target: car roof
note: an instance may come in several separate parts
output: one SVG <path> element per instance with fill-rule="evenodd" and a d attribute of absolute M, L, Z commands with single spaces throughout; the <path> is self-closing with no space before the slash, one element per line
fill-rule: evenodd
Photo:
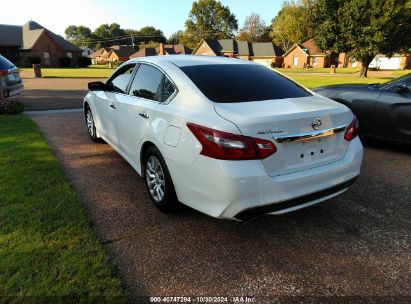
<path fill-rule="evenodd" d="M 139 62 L 141 61 L 150 62 L 154 64 L 160 64 L 166 62 L 171 63 L 179 67 L 190 66 L 202 65 L 219 64 L 250 64 L 251 62 L 243 60 L 237 59 L 218 56 L 189 55 L 164 55 L 162 56 L 151 56 L 131 59 L 130 62 Z"/>

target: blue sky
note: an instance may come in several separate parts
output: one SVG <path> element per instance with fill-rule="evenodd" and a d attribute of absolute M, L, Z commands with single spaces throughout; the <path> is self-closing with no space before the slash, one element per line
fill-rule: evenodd
<path fill-rule="evenodd" d="M 58 34 L 63 35 L 66 27 L 70 25 L 85 25 L 93 30 L 102 23 L 119 23 L 123 29 L 127 28 L 138 29 L 147 25 L 151 25 L 162 30 L 167 37 L 178 30 L 184 28 L 184 23 L 188 16 L 193 0 L 94 0 L 72 0 L 68 1 L 48 0 L 9 0 L 2 2 L 2 11 L 11 12 L 1 16 L 0 23 L 21 25 L 29 20 L 33 20 Z M 242 27 L 245 17 L 252 12 L 259 14 L 268 25 L 281 7 L 283 0 L 221 0 L 222 4 L 229 7 L 232 13 L 236 15 L 240 27 Z"/>

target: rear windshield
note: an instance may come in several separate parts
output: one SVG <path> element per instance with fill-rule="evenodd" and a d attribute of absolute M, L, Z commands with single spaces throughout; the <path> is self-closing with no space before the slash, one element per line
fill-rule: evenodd
<path fill-rule="evenodd" d="M 311 95 L 307 90 L 283 76 L 261 65 L 253 64 L 218 64 L 214 65 L 202 65 L 179 67 L 193 82 L 209 100 L 219 103 L 225 103 L 246 102 L 277 99 L 305 97 Z"/>
<path fill-rule="evenodd" d="M 6 70 L 11 69 L 15 67 L 13 63 L 8 60 L 5 57 L 1 56 L 0 57 L 0 70 Z"/>

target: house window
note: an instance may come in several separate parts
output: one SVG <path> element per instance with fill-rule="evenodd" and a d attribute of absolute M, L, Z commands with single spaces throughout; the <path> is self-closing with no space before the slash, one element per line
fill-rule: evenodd
<path fill-rule="evenodd" d="M 296 55 L 294 55 L 293 60 L 293 65 L 296 66 L 298 65 L 298 56 Z"/>
<path fill-rule="evenodd" d="M 317 66 L 318 62 L 318 57 L 312 57 L 312 64 L 313 66 Z"/>
<path fill-rule="evenodd" d="M 46 67 L 51 65 L 50 58 L 50 53 L 47 51 L 45 51 L 43 52 L 44 64 Z"/>
<path fill-rule="evenodd" d="M 72 58 L 72 52 L 68 52 L 67 55 L 68 58 Z"/>

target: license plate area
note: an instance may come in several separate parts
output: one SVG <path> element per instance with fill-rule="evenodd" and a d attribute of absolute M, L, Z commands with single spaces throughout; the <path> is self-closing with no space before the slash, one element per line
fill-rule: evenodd
<path fill-rule="evenodd" d="M 339 153 L 335 150 L 337 150 L 338 144 L 336 140 L 337 136 L 336 135 L 327 137 L 293 142 L 284 143 L 283 146 L 285 154 L 287 161 L 287 165 L 291 168 L 320 165 L 323 163 L 329 162 L 332 157 Z"/>
<path fill-rule="evenodd" d="M 296 158 L 300 160 L 301 161 L 311 161 L 319 159 L 324 156 L 326 152 L 326 148 L 324 144 L 324 140 L 320 139 L 316 139 L 318 140 L 309 140 L 296 143 Z"/>

